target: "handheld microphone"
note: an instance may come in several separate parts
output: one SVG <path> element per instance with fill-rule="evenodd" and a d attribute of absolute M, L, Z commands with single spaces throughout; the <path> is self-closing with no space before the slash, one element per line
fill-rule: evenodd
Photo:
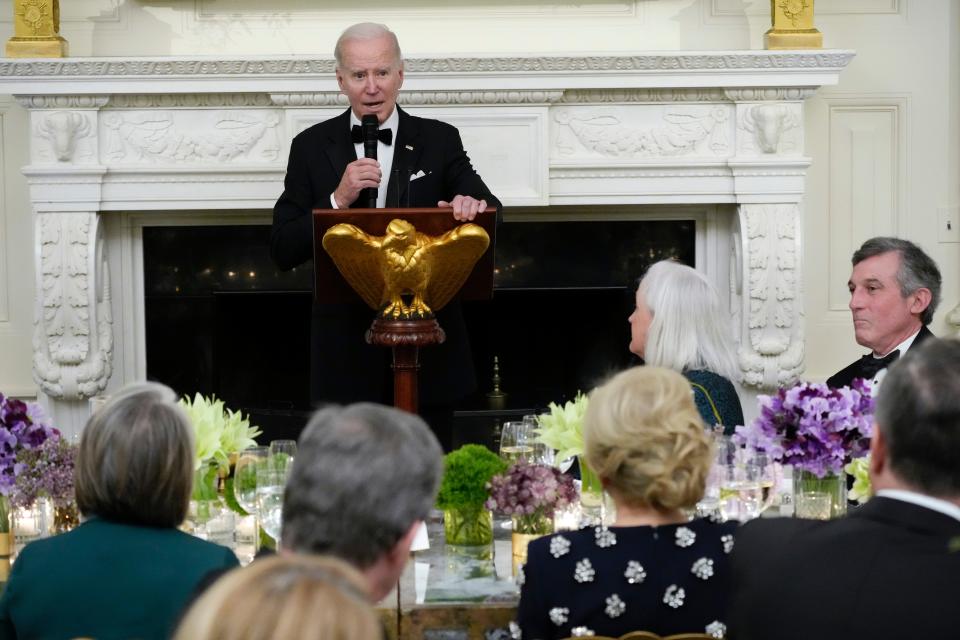
<path fill-rule="evenodd" d="M 374 114 L 367 114 L 362 117 L 361 123 L 364 151 L 364 156 L 367 158 L 377 159 L 377 153 L 379 122 L 378 117 Z M 373 187 L 365 189 L 361 197 L 366 200 L 368 208 L 376 208 L 377 204 L 378 189 Z"/>

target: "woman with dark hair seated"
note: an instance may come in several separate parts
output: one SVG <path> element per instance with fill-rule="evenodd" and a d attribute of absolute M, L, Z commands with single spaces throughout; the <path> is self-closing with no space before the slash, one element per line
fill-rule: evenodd
<path fill-rule="evenodd" d="M 383 637 L 383 627 L 369 599 L 364 578 L 358 571 L 342 561 L 331 557 L 297 555 L 275 556 L 257 560 L 246 568 L 231 572 L 219 580 L 194 603 L 180 625 L 174 640 L 377 640 Z"/>
<path fill-rule="evenodd" d="M 740 377 L 731 329 L 731 318 L 724 311 L 716 290 L 703 274 L 688 266 L 665 259 L 652 265 L 641 279 L 636 295 L 636 308 L 629 318 L 631 329 L 630 351 L 644 360 L 645 364 L 668 368 L 683 374 L 691 382 L 697 407 L 706 425 L 722 425 L 726 435 L 732 434 L 734 427 L 744 423 L 742 408 L 737 392 L 732 382 Z"/>
<path fill-rule="evenodd" d="M 612 527 L 591 527 L 537 539 L 529 544 L 528 561 L 517 580 L 522 582 L 516 635 L 528 640 L 547 640 L 583 635 L 619 636 L 632 631 L 650 631 L 658 634 L 705 633 L 720 638 L 725 634 L 725 612 L 730 573 L 727 555 L 733 547 L 734 522 L 716 523 L 706 519 L 688 520 L 683 511 L 692 508 L 702 496 L 713 455 L 712 441 L 694 404 L 689 383 L 677 372 L 657 367 L 635 367 L 616 376 L 592 392 L 584 420 L 585 457 L 589 466 L 596 472 L 616 506 L 616 519 Z"/>
<path fill-rule="evenodd" d="M 185 518 L 192 489 L 194 454 L 193 430 L 172 389 L 156 383 L 137 383 L 122 390 L 89 419 L 81 438 L 75 466 L 76 499 L 85 522 L 70 532 L 28 544 L 15 562 L 0 604 L 0 638 L 168 638 L 180 612 L 200 580 L 210 571 L 239 565 L 233 551 L 191 536 L 176 529 Z"/>

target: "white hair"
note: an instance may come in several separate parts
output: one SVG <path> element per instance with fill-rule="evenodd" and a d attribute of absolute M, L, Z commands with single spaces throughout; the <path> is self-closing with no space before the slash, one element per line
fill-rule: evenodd
<path fill-rule="evenodd" d="M 337 69 L 342 69 L 342 47 L 345 42 L 353 40 L 373 40 L 382 37 L 387 36 L 392 42 L 394 50 L 396 63 L 402 65 L 402 56 L 398 40 L 396 34 L 383 24 L 368 22 L 354 24 L 344 30 L 338 39 L 335 48 L 334 53 Z"/>
<path fill-rule="evenodd" d="M 723 311 L 717 291 L 705 276 L 688 266 L 665 259 L 650 267 L 640 282 L 639 291 L 652 315 L 644 352 L 645 364 L 669 368 L 679 372 L 690 370 L 708 370 L 738 382 L 740 375 L 732 339 L 730 319 Z"/>

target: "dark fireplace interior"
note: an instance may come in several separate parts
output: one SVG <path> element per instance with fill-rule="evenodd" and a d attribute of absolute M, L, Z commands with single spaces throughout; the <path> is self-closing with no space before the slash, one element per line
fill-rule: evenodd
<path fill-rule="evenodd" d="M 636 360 L 628 351 L 630 332 L 627 318 L 632 310 L 635 282 L 651 263 L 669 257 L 694 265 L 695 227 L 694 220 L 514 221 L 508 219 L 497 229 L 493 299 L 463 303 L 471 339 L 479 389 L 460 403 L 455 413 L 454 447 L 470 441 L 493 445 L 497 426 L 502 420 L 544 410 L 549 402 L 562 402 Z M 309 417 L 309 347 L 312 265 L 308 263 L 289 272 L 279 272 L 268 256 L 269 226 L 257 225 L 227 226 L 158 226 L 143 228 L 147 365 L 148 378 L 166 383 L 182 394 L 214 394 L 231 408 L 245 412 L 264 431 L 261 441 L 297 436 Z M 498 363 L 501 398 L 491 398 L 495 357 Z"/>

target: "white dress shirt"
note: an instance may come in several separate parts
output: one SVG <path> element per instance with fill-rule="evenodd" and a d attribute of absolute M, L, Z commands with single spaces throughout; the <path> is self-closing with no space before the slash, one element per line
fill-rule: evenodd
<path fill-rule="evenodd" d="M 377 203 L 377 208 L 382 208 L 386 206 L 387 191 L 393 162 L 394 150 L 397 140 L 399 124 L 399 116 L 396 107 L 380 128 L 392 130 L 392 145 L 387 145 L 378 140 L 377 157 L 381 170 L 381 181 L 378 188 Z M 354 125 L 360 126 L 361 122 L 351 109 L 349 127 L 351 131 Z M 364 157 L 363 142 L 354 143 L 357 159 Z M 339 208 L 332 192 L 330 198 L 332 208 Z"/>

